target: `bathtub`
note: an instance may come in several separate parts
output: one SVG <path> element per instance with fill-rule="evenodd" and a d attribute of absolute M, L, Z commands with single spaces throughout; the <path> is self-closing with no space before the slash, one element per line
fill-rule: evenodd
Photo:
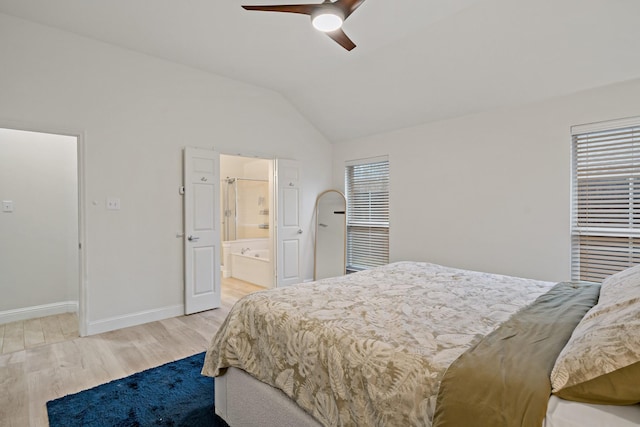
<path fill-rule="evenodd" d="M 263 249 L 268 250 L 270 246 L 270 239 L 266 238 L 258 238 L 254 239 L 242 239 L 230 241 L 222 241 L 222 258 L 221 271 L 224 278 L 232 277 L 231 272 L 231 254 L 240 252 L 244 249 L 249 248 L 254 250 Z"/>
<path fill-rule="evenodd" d="M 265 249 L 248 250 L 243 253 L 231 253 L 231 277 L 235 278 L 261 286 L 269 288 L 273 288 L 273 270 L 271 262 L 269 258 L 269 250 Z"/>
<path fill-rule="evenodd" d="M 251 258 L 259 258 L 263 260 L 269 261 L 269 250 L 265 249 L 255 249 L 257 250 L 252 250 L 246 251 L 243 255 L 242 253 L 239 255 Z"/>

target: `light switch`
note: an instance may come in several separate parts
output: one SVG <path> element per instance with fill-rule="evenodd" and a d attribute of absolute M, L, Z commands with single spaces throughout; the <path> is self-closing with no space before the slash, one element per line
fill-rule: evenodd
<path fill-rule="evenodd" d="M 115 197 L 108 197 L 106 201 L 106 209 L 109 210 L 120 210 L 120 199 Z"/>
<path fill-rule="evenodd" d="M 9 200 L 3 200 L 2 203 L 2 212 L 11 213 L 14 211 L 14 205 L 13 201 Z"/>

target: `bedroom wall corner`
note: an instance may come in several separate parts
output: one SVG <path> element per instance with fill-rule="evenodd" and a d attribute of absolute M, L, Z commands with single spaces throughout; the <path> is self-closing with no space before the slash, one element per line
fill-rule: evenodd
<path fill-rule="evenodd" d="M 182 147 L 214 148 L 222 152 L 297 159 L 304 167 L 301 220 L 310 230 L 316 194 L 331 183 L 331 143 L 278 93 L 62 31 L 0 14 L 0 54 L 4 58 L 0 71 L 0 121 L 33 124 L 39 128 L 64 128 L 81 130 L 83 134 L 84 158 L 86 245 L 87 321 L 92 331 L 137 324 L 149 318 L 145 313 L 173 316 L 175 307 L 183 305 L 183 241 L 175 236 L 182 230 L 182 199 L 178 191 L 182 181 Z M 303 277 L 313 276 L 312 234 L 304 236 Z M 120 199 L 120 210 L 107 210 L 106 199 L 112 197 Z"/>
<path fill-rule="evenodd" d="M 570 127 L 574 125 L 639 115 L 640 80 L 633 80 L 542 101 L 413 127 L 338 144 L 334 148 L 334 185 L 344 187 L 344 161 L 388 153 L 390 162 L 390 255 L 392 261 L 403 260 L 428 261 L 455 267 L 561 282 L 570 278 L 570 184 L 571 178 Z"/>

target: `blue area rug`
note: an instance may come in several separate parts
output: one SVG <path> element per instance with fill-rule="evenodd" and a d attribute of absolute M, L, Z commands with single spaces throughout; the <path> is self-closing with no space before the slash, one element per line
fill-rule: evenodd
<path fill-rule="evenodd" d="M 166 426 L 195 427 L 204 426 L 229 427 L 226 423 L 213 412 L 214 392 L 213 379 L 200 374 L 204 358 L 204 352 L 193 356 L 154 368 L 71 395 L 47 402 L 50 427 L 99 426 Z"/>

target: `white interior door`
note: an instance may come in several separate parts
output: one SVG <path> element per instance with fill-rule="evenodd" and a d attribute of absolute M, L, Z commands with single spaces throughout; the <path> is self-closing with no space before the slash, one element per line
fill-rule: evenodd
<path fill-rule="evenodd" d="M 277 286 L 286 286 L 302 282 L 301 271 L 301 242 L 304 231 L 301 226 L 300 217 L 301 190 L 300 185 L 300 167 L 299 162 L 291 160 L 276 159 L 277 200 Z"/>
<path fill-rule="evenodd" d="M 185 148 L 184 155 L 184 221 L 185 229 L 184 242 L 185 264 L 185 314 L 189 314 L 220 307 L 221 303 L 220 271 L 219 188 L 219 154 L 214 151 L 192 148 Z"/>

